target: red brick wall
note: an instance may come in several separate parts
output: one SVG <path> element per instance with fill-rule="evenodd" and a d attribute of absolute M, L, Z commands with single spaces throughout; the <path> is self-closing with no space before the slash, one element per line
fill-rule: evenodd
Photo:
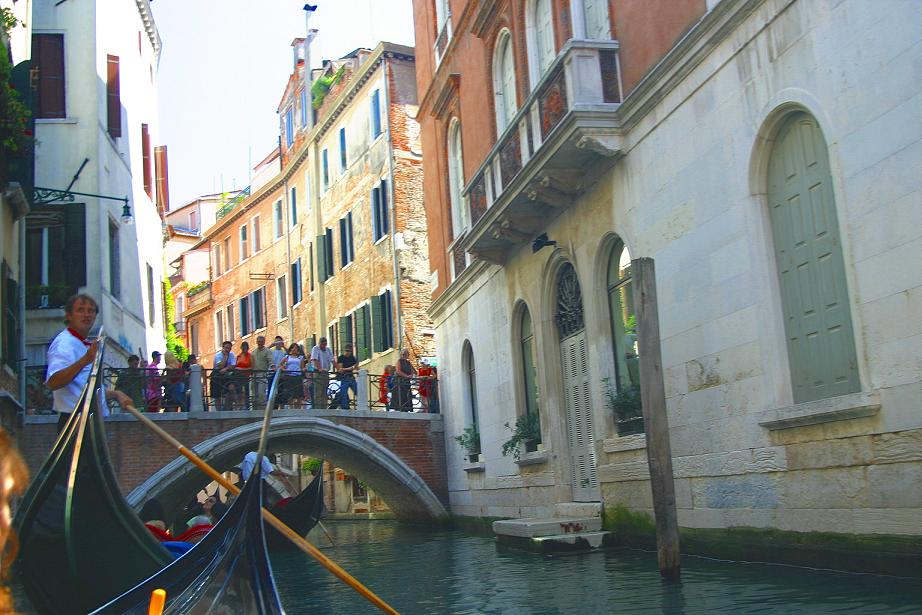
<path fill-rule="evenodd" d="M 348 426 L 365 433 L 398 456 L 426 482 L 435 494 L 447 505 L 447 479 L 443 431 L 432 430 L 432 422 L 414 417 L 412 421 L 385 417 L 371 418 L 324 416 L 331 421 Z M 136 421 L 119 421 L 106 422 L 107 439 L 111 461 L 123 493 L 127 494 L 158 470 L 178 456 L 176 450 Z M 210 438 L 241 425 L 260 421 L 261 417 L 255 414 L 252 418 L 196 419 L 185 416 L 185 420 L 158 420 L 158 424 L 184 445 L 190 448 Z M 20 449 L 32 473 L 37 471 L 53 444 L 57 431 L 55 422 L 25 425 L 18 434 Z"/>

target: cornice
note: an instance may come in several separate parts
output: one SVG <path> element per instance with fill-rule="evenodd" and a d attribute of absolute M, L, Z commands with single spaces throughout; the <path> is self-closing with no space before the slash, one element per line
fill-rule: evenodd
<path fill-rule="evenodd" d="M 625 132 L 630 131 L 671 92 L 721 43 L 734 32 L 737 27 L 767 0 L 722 0 L 712 10 L 705 14 L 667 54 L 648 72 L 623 101 L 617 112 Z M 784 4 L 777 9 L 778 15 L 796 0 L 781 0 Z"/>
<path fill-rule="evenodd" d="M 162 43 L 150 6 L 150 0 L 135 0 L 146 32 L 159 61 L 160 52 L 162 47 Z"/>
<path fill-rule="evenodd" d="M 478 276 L 492 266 L 498 271 L 503 268 L 481 259 L 476 259 L 436 298 L 432 301 L 427 312 L 431 320 L 435 323 L 444 310 L 464 292 L 472 294 L 477 290 L 471 286 Z"/>
<path fill-rule="evenodd" d="M 481 0 L 478 4 L 476 15 L 471 21 L 471 25 L 470 32 L 476 37 L 481 38 L 485 37 L 488 29 L 494 21 L 500 4 L 500 0 Z"/>

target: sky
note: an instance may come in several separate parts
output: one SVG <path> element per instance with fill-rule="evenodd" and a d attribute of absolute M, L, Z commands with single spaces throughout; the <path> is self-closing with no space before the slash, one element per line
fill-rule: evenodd
<path fill-rule="evenodd" d="M 277 144 L 279 129 L 277 107 L 292 69 L 292 39 L 305 36 L 304 0 L 153 0 L 151 5 L 162 42 L 158 74 L 160 129 L 157 145 L 168 146 L 171 209 L 175 209 L 199 196 L 248 186 L 251 167 L 264 158 Z M 359 47 L 373 48 L 380 40 L 414 46 L 412 0 L 312 0 L 318 7 L 310 19 L 310 27 L 319 31 L 311 48 L 312 66 L 319 67 L 322 59 L 338 58 Z"/>

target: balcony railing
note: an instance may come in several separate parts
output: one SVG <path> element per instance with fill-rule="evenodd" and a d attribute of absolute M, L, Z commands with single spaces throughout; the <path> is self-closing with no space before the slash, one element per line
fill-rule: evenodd
<path fill-rule="evenodd" d="M 216 212 L 216 220 L 219 220 L 228 215 L 239 205 L 249 197 L 251 190 L 249 186 L 239 191 L 233 198 L 232 198 L 222 205 Z"/>
<path fill-rule="evenodd" d="M 183 313 L 184 314 L 194 311 L 206 305 L 211 305 L 212 301 L 212 296 L 210 284 L 207 285 L 190 289 L 186 295 L 186 304 Z"/>
<path fill-rule="evenodd" d="M 594 41 L 570 40 L 500 137 L 464 190 L 469 209 L 471 227 L 457 248 L 490 261 L 502 264 L 509 247 L 530 240 L 583 192 L 598 166 L 614 162 L 622 153 L 621 132 L 615 114 L 621 102 L 621 91 L 617 41 Z"/>

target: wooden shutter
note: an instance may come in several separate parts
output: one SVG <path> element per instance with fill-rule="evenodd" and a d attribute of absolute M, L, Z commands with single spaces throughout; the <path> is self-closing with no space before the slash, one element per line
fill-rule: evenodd
<path fill-rule="evenodd" d="M 355 347 L 355 353 L 358 361 L 362 361 L 370 357 L 368 345 L 368 311 L 369 309 L 367 304 L 363 304 L 355 313 L 355 332 L 356 338 Z"/>
<path fill-rule="evenodd" d="M 339 319 L 339 345 L 337 350 L 340 354 L 344 351 L 346 344 L 353 344 L 352 319 L 352 314 Z"/>
<path fill-rule="evenodd" d="M 333 241 L 333 228 L 327 228 L 326 231 L 325 254 L 326 270 L 326 277 L 329 278 L 334 276 L 334 266 Z"/>
<path fill-rule="evenodd" d="M 321 283 L 322 282 L 329 278 L 326 273 L 327 269 L 326 260 L 326 251 L 325 247 L 326 237 L 325 235 L 319 235 L 316 240 L 317 244 L 318 272 Z"/>
<path fill-rule="evenodd" d="M 379 215 L 381 232 L 381 236 L 387 234 L 389 229 L 388 193 L 386 180 L 382 180 L 380 183 L 379 192 Z"/>
<path fill-rule="evenodd" d="M 376 296 L 371 298 L 372 336 L 373 351 L 377 353 L 383 352 L 386 348 L 384 344 L 384 326 L 382 306 L 382 296 Z"/>
<path fill-rule="evenodd" d="M 167 146 L 156 146 L 154 150 L 156 194 L 157 205 L 161 211 L 166 212 L 170 210 L 169 195 L 168 168 L 168 159 Z"/>
<path fill-rule="evenodd" d="M 109 55 L 107 57 L 107 129 L 110 136 L 114 138 L 121 137 L 121 114 L 120 89 L 119 56 Z"/>
<path fill-rule="evenodd" d="M 380 231 L 380 224 L 378 216 L 378 194 L 379 188 L 376 187 L 371 190 L 370 198 L 371 214 L 373 237 L 373 242 L 378 240 L 381 236 Z"/>
<path fill-rule="evenodd" d="M 561 357 L 564 376 L 564 393 L 566 401 L 566 421 L 571 467 L 571 476 L 574 501 L 597 501 L 599 490 L 593 442 L 592 410 L 589 377 L 586 334 L 584 329 L 578 333 L 561 341 Z"/>
<path fill-rule="evenodd" d="M 381 295 L 382 301 L 382 310 L 384 330 L 384 349 L 394 347 L 393 322 L 393 310 L 391 296 L 391 291 L 387 290 Z"/>
<path fill-rule="evenodd" d="M 142 164 L 143 178 L 144 189 L 148 196 L 153 198 L 153 189 L 150 146 L 150 137 L 148 124 L 141 124 L 141 131 Z"/>
<path fill-rule="evenodd" d="M 74 294 L 78 288 L 86 285 L 86 232 L 85 205 L 80 203 L 67 205 L 63 208 L 65 220 L 65 240 L 61 250 L 62 259 L 56 262 L 63 262 L 64 266 L 67 285 Z M 56 261 L 52 260 L 52 264 Z"/>
<path fill-rule="evenodd" d="M 611 38 L 610 30 L 609 9 L 608 0 L 583 0 L 586 30 L 587 39 L 602 40 L 606 40 Z"/>
<path fill-rule="evenodd" d="M 783 126 L 776 141 L 769 165 L 769 201 L 786 334 L 794 402 L 799 403 L 860 391 L 860 385 L 844 264 L 826 144 L 815 120 L 806 114 L 798 112 Z"/>
<path fill-rule="evenodd" d="M 553 29 L 551 5 L 550 0 L 537 0 L 535 7 L 536 32 L 538 57 L 539 77 L 547 70 L 554 58 L 555 54 L 554 30 Z"/>
<path fill-rule="evenodd" d="M 348 257 L 349 262 L 353 261 L 355 257 L 354 248 L 353 221 L 353 216 L 351 210 L 347 215 L 346 219 L 347 221 L 346 226 Z"/>
<path fill-rule="evenodd" d="M 341 267 L 345 267 L 349 263 L 348 254 L 348 246 L 346 234 L 347 221 L 346 218 L 341 218 L 339 221 L 340 247 L 341 257 Z"/>
<path fill-rule="evenodd" d="M 65 73 L 64 40 L 63 34 L 33 34 L 33 57 L 32 61 L 38 71 L 38 85 L 37 118 L 66 118 L 65 93 Z"/>

